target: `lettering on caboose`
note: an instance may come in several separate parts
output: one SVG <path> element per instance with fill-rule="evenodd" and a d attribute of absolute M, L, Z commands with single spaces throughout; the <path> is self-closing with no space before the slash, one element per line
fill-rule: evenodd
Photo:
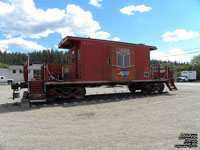
<path fill-rule="evenodd" d="M 123 54 L 127 54 L 130 53 L 130 49 L 128 48 L 123 48 L 117 47 L 116 50 L 116 52 Z"/>

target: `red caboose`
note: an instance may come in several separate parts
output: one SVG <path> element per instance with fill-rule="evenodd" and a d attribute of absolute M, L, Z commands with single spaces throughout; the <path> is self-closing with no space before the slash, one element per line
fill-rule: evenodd
<path fill-rule="evenodd" d="M 69 49 L 69 59 L 68 65 L 62 64 L 44 64 L 41 69 L 41 79 L 39 80 L 31 81 L 31 79 L 28 79 L 28 65 L 25 65 L 25 79 L 27 86 L 29 89 L 27 96 L 30 102 L 37 102 L 41 101 L 52 100 L 56 98 L 67 98 L 74 97 L 79 99 L 84 97 L 85 93 L 85 87 L 91 87 L 105 85 L 109 85 L 114 86 L 118 84 L 124 85 L 128 85 L 130 91 L 135 92 L 136 90 L 140 90 L 144 93 L 157 92 L 162 92 L 164 88 L 164 82 L 170 90 L 176 89 L 174 82 L 173 75 L 173 71 L 169 70 L 169 66 L 162 69 L 159 67 L 150 67 L 150 51 L 158 49 L 156 47 L 139 44 L 135 44 L 111 41 L 87 38 L 69 37 L 70 36 L 63 38 L 58 47 L 64 49 Z M 16 90 L 18 86 L 13 86 L 13 89 Z"/>
<path fill-rule="evenodd" d="M 156 50 L 156 47 L 148 46 L 140 44 L 134 44 L 118 42 L 102 40 L 98 40 L 87 38 L 66 37 L 59 43 L 59 48 L 69 49 L 69 70 L 74 80 L 79 81 L 88 82 L 88 81 L 96 83 L 121 82 L 136 80 L 147 80 L 151 79 L 150 72 L 150 50 Z"/>

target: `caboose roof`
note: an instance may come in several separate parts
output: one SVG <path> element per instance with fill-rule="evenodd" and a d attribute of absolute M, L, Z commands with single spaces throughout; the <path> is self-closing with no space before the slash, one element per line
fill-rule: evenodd
<path fill-rule="evenodd" d="M 123 44 L 127 46 L 140 46 L 149 47 L 150 50 L 155 50 L 158 48 L 154 46 L 152 46 L 141 44 L 136 44 L 132 43 L 120 42 L 116 41 L 104 40 L 99 39 L 87 38 L 77 37 L 67 36 L 61 40 L 58 46 L 58 48 L 63 48 L 64 50 L 64 48 L 68 49 L 72 47 L 72 43 L 75 42 L 87 41 L 96 42 L 98 41 L 106 43 L 115 44 Z"/>

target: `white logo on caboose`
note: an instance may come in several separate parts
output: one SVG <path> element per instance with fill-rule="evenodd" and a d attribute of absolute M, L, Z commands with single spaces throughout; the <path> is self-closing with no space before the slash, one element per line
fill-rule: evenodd
<path fill-rule="evenodd" d="M 124 78 L 128 77 L 129 73 L 129 71 L 125 69 L 121 69 L 119 73 L 117 74 L 121 75 L 122 78 Z"/>

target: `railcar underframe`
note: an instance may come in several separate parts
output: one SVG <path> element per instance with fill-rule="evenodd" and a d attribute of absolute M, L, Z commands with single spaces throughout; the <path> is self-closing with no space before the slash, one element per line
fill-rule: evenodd
<path fill-rule="evenodd" d="M 83 99 L 86 93 L 86 88 L 95 87 L 99 87 L 104 85 L 112 87 L 114 87 L 117 85 L 126 85 L 128 88 L 130 92 L 134 94 L 136 91 L 140 91 L 145 94 L 152 93 L 162 93 L 165 87 L 165 84 L 169 89 L 170 91 L 175 90 L 177 89 L 174 83 L 173 79 L 155 79 L 153 80 L 138 80 L 122 82 L 115 82 L 101 81 L 97 82 L 93 81 L 87 82 L 80 81 L 74 82 L 73 81 L 69 82 L 55 81 L 51 82 L 35 81 L 28 81 L 27 84 L 23 83 L 23 84 L 12 85 L 12 89 L 14 90 L 13 94 L 14 98 L 19 88 L 27 88 L 28 86 L 28 91 L 25 91 L 23 98 L 28 100 L 30 103 L 52 101 L 56 99 L 66 99 L 71 98 L 73 97 L 77 99 Z"/>

